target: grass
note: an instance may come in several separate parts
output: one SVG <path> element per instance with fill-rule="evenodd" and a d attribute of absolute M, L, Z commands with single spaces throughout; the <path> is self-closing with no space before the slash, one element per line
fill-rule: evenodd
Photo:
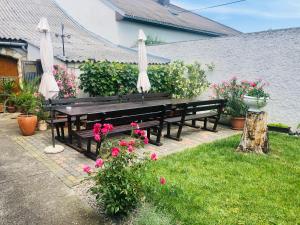
<path fill-rule="evenodd" d="M 173 218 L 175 224 L 185 224 L 189 225 L 206 224 L 300 224 L 300 139 L 281 134 L 270 133 L 271 153 L 267 155 L 245 154 L 236 152 L 235 149 L 239 142 L 240 137 L 236 136 L 205 145 L 163 158 L 156 162 L 151 162 L 150 169 L 145 175 L 144 181 L 147 182 L 148 198 L 158 207 Z M 163 187 L 158 181 L 160 176 L 164 176 L 167 180 L 167 184 Z"/>
<path fill-rule="evenodd" d="M 134 216 L 133 220 L 131 224 L 134 225 L 170 225 L 172 224 L 171 219 L 167 215 L 160 211 L 155 207 L 148 203 L 146 203 L 142 205 Z"/>

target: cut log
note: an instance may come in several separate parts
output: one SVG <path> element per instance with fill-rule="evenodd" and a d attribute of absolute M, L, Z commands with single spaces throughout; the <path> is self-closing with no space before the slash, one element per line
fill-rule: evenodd
<path fill-rule="evenodd" d="M 267 117 L 267 113 L 265 112 L 248 112 L 246 118 L 245 124 L 241 140 L 239 145 L 237 149 L 238 151 L 247 152 L 252 152 L 261 154 L 264 153 L 268 153 L 270 149 L 268 136 Z"/>

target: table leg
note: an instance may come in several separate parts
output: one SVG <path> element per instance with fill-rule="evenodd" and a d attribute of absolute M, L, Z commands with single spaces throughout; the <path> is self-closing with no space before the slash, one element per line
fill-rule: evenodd
<path fill-rule="evenodd" d="M 69 144 L 72 144 L 72 125 L 71 116 L 67 116 L 68 124 L 68 140 Z"/>
<path fill-rule="evenodd" d="M 79 131 L 80 129 L 80 116 L 76 116 L 76 130 Z"/>

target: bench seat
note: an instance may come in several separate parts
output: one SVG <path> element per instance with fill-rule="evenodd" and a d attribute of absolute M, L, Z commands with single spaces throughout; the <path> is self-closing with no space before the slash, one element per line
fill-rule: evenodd
<path fill-rule="evenodd" d="M 212 117 L 217 116 L 218 114 L 217 112 L 211 111 L 212 112 L 207 112 L 203 113 L 195 114 L 185 116 L 185 121 L 195 120 L 200 119 Z M 181 121 L 182 117 L 181 116 L 179 117 L 173 117 L 165 119 L 165 122 L 170 123 L 176 123 Z"/>

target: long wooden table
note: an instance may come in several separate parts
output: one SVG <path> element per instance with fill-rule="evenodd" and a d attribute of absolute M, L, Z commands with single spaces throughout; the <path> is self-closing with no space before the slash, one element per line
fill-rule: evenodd
<path fill-rule="evenodd" d="M 121 110 L 131 109 L 144 107 L 147 106 L 170 105 L 174 105 L 191 102 L 200 101 L 201 100 L 181 99 L 168 99 L 164 100 L 158 100 L 139 102 L 116 103 L 112 104 L 98 105 L 88 105 L 80 106 L 82 105 L 74 106 L 70 107 L 72 108 L 64 107 L 54 110 L 56 111 L 67 116 L 68 124 L 68 144 L 72 145 L 72 117 L 76 117 L 76 130 L 80 130 L 80 119 L 81 117 L 89 114 L 106 113 Z"/>

